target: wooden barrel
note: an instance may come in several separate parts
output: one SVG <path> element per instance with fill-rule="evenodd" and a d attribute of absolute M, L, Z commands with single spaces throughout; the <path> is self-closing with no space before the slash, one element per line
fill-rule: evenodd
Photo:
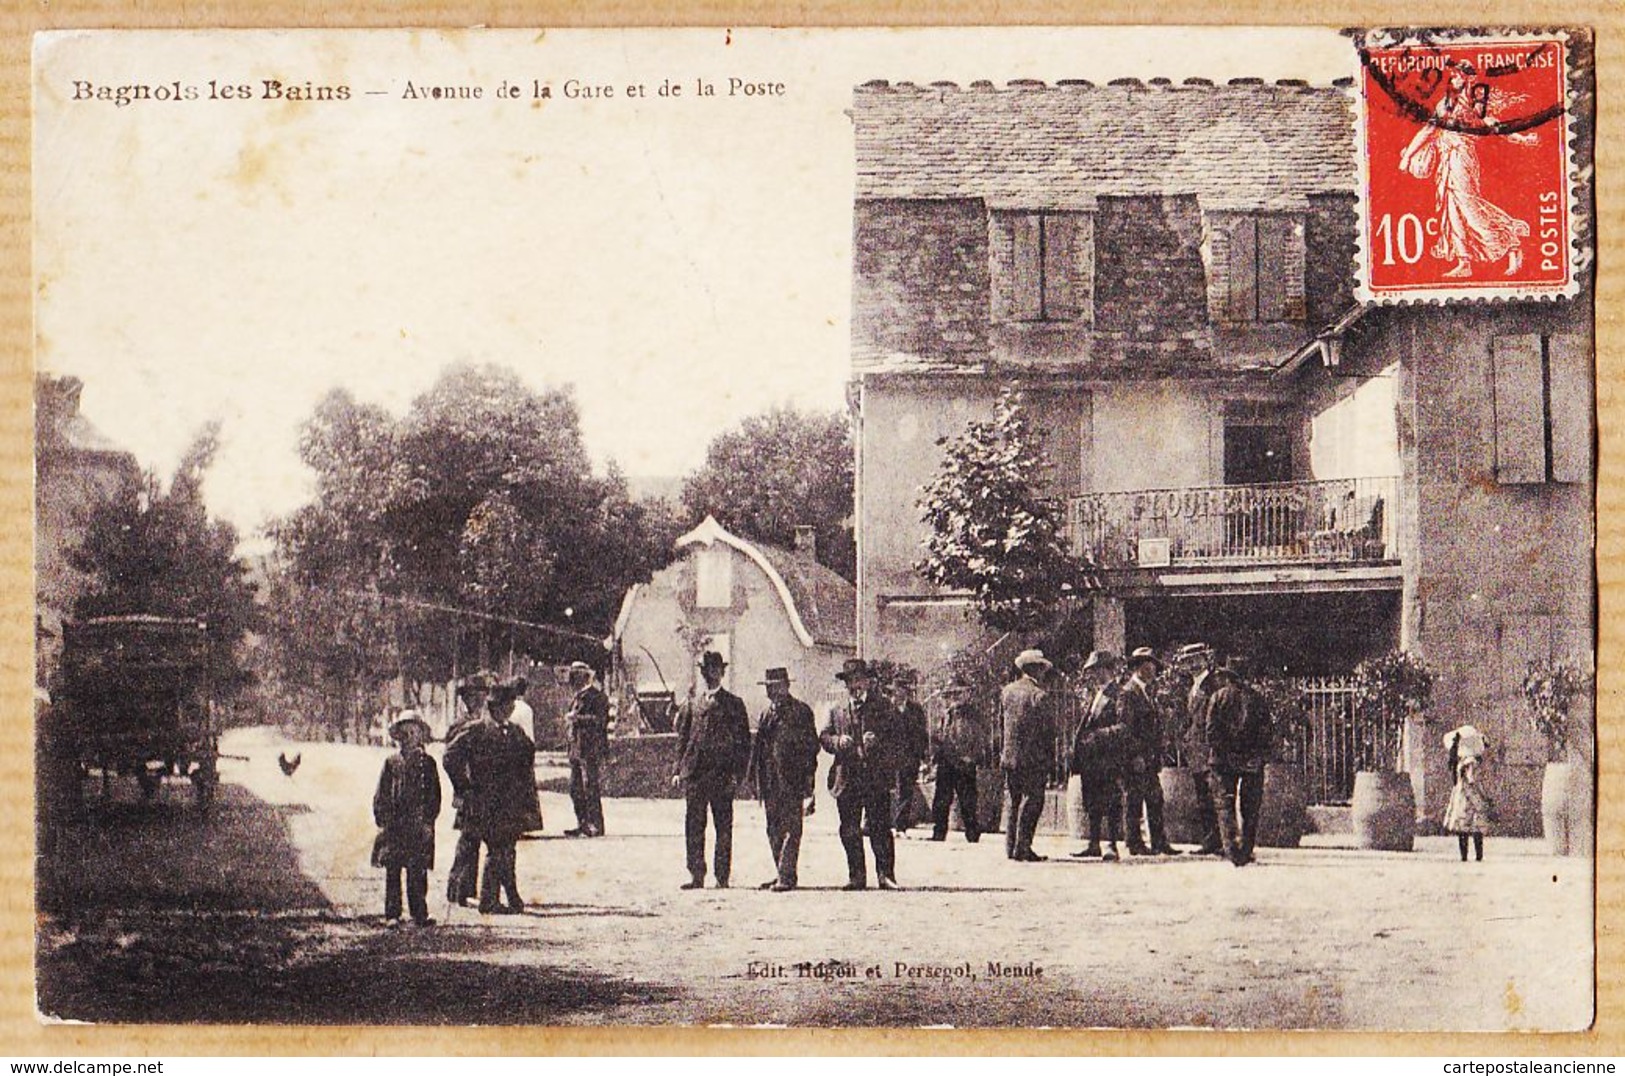
<path fill-rule="evenodd" d="M 1185 844 L 1200 844 L 1203 838 L 1202 826 L 1198 809 L 1199 794 L 1194 771 L 1188 767 L 1165 767 L 1160 770 L 1159 779 L 1164 799 L 1164 823 L 1169 842 Z"/>
<path fill-rule="evenodd" d="M 1391 851 L 1411 851 L 1414 845 L 1415 827 L 1415 796 L 1409 773 L 1383 771 L 1363 771 L 1356 773 L 1351 806 L 1352 826 L 1358 848 Z"/>
<path fill-rule="evenodd" d="M 1283 848 L 1297 848 L 1309 827 L 1307 807 L 1307 780 L 1303 767 L 1296 765 L 1269 763 L 1264 770 L 1264 791 L 1258 826 L 1257 844 L 1264 847 Z"/>

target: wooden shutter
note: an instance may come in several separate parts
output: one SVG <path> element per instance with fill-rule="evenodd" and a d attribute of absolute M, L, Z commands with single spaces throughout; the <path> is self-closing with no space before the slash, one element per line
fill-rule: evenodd
<path fill-rule="evenodd" d="M 1588 481 L 1592 466 L 1592 362 L 1587 338 L 1579 335 L 1554 335 L 1547 340 L 1547 356 L 1549 375 L 1549 415 L 1551 427 L 1551 476 L 1557 482 L 1575 483 Z"/>
<path fill-rule="evenodd" d="M 1093 319 L 1095 264 L 1094 217 L 1092 213 L 1073 214 L 1073 239 L 1071 280 L 1074 312 L 1074 317 L 1082 321 L 1092 323 Z"/>
<path fill-rule="evenodd" d="M 989 239 L 991 314 L 993 321 L 1001 323 L 1014 319 L 1014 218 L 1012 214 L 992 211 L 989 215 Z"/>
<path fill-rule="evenodd" d="M 1259 320 L 1267 322 L 1300 321 L 1304 319 L 1304 226 L 1301 218 L 1283 215 L 1259 216 L 1256 225 L 1258 259 L 1257 280 L 1257 308 Z"/>
<path fill-rule="evenodd" d="M 1494 376 L 1495 452 L 1497 480 L 1504 484 L 1542 483 L 1546 478 L 1544 378 L 1542 371 L 1541 343 L 1538 335 L 1498 336 L 1492 342 Z"/>
<path fill-rule="evenodd" d="M 1206 214 L 1205 225 L 1207 253 L 1209 318 L 1215 324 L 1227 321 L 1229 276 L 1230 231 L 1234 217 L 1216 214 Z"/>
<path fill-rule="evenodd" d="M 1256 221 L 1250 216 L 1238 216 L 1233 218 L 1229 231 L 1227 278 L 1227 291 L 1224 314 L 1225 320 L 1231 322 L 1252 322 L 1258 317 L 1257 290 L 1258 286 L 1257 273 L 1258 266 Z"/>
<path fill-rule="evenodd" d="M 1042 316 L 1041 263 L 1041 224 L 1037 214 L 1018 214 L 1012 219 L 1014 251 L 1012 262 L 1013 294 L 1012 317 L 1017 320 L 1037 320 Z"/>
<path fill-rule="evenodd" d="M 1044 243 L 1043 247 L 1044 267 L 1043 284 L 1044 290 L 1043 315 L 1046 320 L 1071 320 L 1076 317 L 1076 306 L 1073 273 L 1077 232 L 1075 215 L 1064 213 L 1043 214 Z"/>

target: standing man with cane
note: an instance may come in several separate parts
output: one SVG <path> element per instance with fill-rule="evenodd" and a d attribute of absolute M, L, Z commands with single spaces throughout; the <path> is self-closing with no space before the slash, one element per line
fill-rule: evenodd
<path fill-rule="evenodd" d="M 819 737 L 823 747 L 835 757 L 829 776 L 829 786 L 836 799 L 840 838 L 847 858 L 849 877 L 845 890 L 867 889 L 867 865 L 863 848 L 863 836 L 866 826 L 874 856 L 878 888 L 889 890 L 901 889 L 896 879 L 891 804 L 902 739 L 896 712 L 875 687 L 873 672 L 863 659 L 847 659 L 837 678 L 845 683 L 850 697 L 846 703 L 832 706 Z"/>

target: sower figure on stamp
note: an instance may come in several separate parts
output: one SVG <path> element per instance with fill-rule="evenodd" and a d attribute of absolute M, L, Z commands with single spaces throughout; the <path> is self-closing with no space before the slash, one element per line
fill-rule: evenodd
<path fill-rule="evenodd" d="M 1163 813 L 1164 806 L 1159 777 L 1164 736 L 1164 717 L 1150 694 L 1150 684 L 1163 666 L 1151 647 L 1141 647 L 1133 651 L 1127 663 L 1132 675 L 1119 694 L 1117 705 L 1122 720 L 1133 736 L 1134 748 L 1128 759 L 1127 790 L 1124 806 L 1125 836 L 1131 855 L 1178 855 L 1166 838 Z M 1143 812 L 1149 832 L 1149 847 L 1141 836 L 1140 822 Z"/>
<path fill-rule="evenodd" d="M 760 720 L 753 745 L 748 773 L 765 810 L 767 835 L 778 873 L 775 879 L 761 884 L 760 888 L 781 892 L 795 889 L 798 883 L 798 865 L 804 814 L 810 810 L 820 744 L 813 714 L 808 705 L 792 696 L 787 668 L 770 668 L 763 682 L 771 704 Z"/>
<path fill-rule="evenodd" d="M 848 702 L 832 706 L 820 734 L 821 745 L 835 757 L 827 779 L 838 808 L 840 838 L 847 858 L 849 877 L 845 890 L 867 889 L 867 866 L 862 841 L 866 828 L 874 854 L 877 882 L 881 889 L 900 889 L 895 876 L 895 848 L 892 830 L 891 800 L 898 764 L 902 735 L 895 711 L 875 687 L 872 672 L 864 659 L 847 659 L 837 678 L 845 683 L 849 694 Z"/>
<path fill-rule="evenodd" d="M 402 910 L 402 884 L 404 875 L 406 903 L 412 923 L 422 926 L 433 924 L 427 909 L 427 874 L 433 867 L 435 847 L 435 822 L 441 810 L 442 796 L 438 765 L 423 749 L 430 736 L 430 728 L 416 711 L 405 710 L 389 726 L 389 736 L 400 745 L 400 751 L 385 760 L 373 801 L 373 813 L 379 832 L 373 847 L 372 864 L 386 869 L 385 918 L 392 926 L 400 921 Z"/>
<path fill-rule="evenodd" d="M 705 855 L 706 820 L 708 811 L 716 832 L 714 871 L 716 888 L 728 888 L 730 880 L 734 795 L 751 759 L 751 735 L 745 702 L 721 686 L 726 663 L 719 652 L 705 651 L 698 666 L 706 689 L 683 704 L 676 719 L 677 755 L 672 783 L 682 786 L 686 799 L 685 836 L 689 880 L 680 889 L 702 889 L 706 872 Z"/>
<path fill-rule="evenodd" d="M 1226 854 L 1218 828 L 1208 744 L 1206 738 L 1206 715 L 1207 703 L 1217 684 L 1212 674 L 1218 665 L 1213 649 L 1206 644 L 1194 643 L 1181 648 L 1175 655 L 1175 663 L 1194 677 L 1187 698 L 1187 723 L 1184 735 L 1184 746 L 1187 765 L 1191 768 L 1197 797 L 1196 808 L 1202 835 L 1199 854 L 1222 856 Z"/>
<path fill-rule="evenodd" d="M 914 697 L 916 678 L 912 671 L 903 671 L 897 676 L 892 685 L 892 703 L 897 712 L 903 735 L 895 789 L 894 828 L 899 833 L 906 833 L 915 823 L 914 804 L 921 767 L 929 750 L 929 732 L 925 710 Z"/>
<path fill-rule="evenodd" d="M 492 684 L 489 674 L 476 672 L 465 679 L 455 692 L 463 711 L 446 733 L 445 772 L 453 788 L 454 827 L 460 832 L 447 880 L 447 898 L 450 903 L 466 906 L 476 897 L 480 862 L 480 838 L 469 823 L 465 802 L 468 786 L 465 750 L 456 745 L 486 718 L 486 706 Z"/>
<path fill-rule="evenodd" d="M 1070 768 L 1080 779 L 1089 832 L 1086 848 L 1070 854 L 1075 858 L 1101 858 L 1106 861 L 1119 860 L 1118 842 L 1122 839 L 1123 766 L 1130 735 L 1119 719 L 1116 702 L 1120 688 L 1121 659 L 1109 651 L 1092 651 L 1080 670 L 1087 680 L 1099 682 L 1071 744 Z"/>
<path fill-rule="evenodd" d="M 1013 861 L 1040 862 L 1046 859 L 1033 851 L 1032 842 L 1044 804 L 1044 797 L 1055 754 L 1055 722 L 1053 702 L 1041 684 L 1053 667 L 1039 650 L 1025 650 L 1014 661 L 1022 676 L 1002 689 L 1000 703 L 1003 738 L 1001 764 L 1009 796 L 1009 817 L 1006 829 L 1006 856 Z"/>
<path fill-rule="evenodd" d="M 1215 794 L 1215 808 L 1225 851 L 1237 868 L 1252 862 L 1264 785 L 1263 773 L 1271 745 L 1271 722 L 1266 701 L 1244 681 L 1245 664 L 1235 657 L 1212 673 L 1218 684 L 1207 704 L 1206 724 Z"/>
<path fill-rule="evenodd" d="M 933 822 L 932 841 L 945 841 L 948 833 L 951 807 L 956 796 L 967 842 L 978 843 L 980 835 L 980 819 L 978 814 L 977 769 L 987 756 L 987 726 L 981 719 L 969 688 L 956 683 L 945 690 L 941 715 L 931 728 L 931 752 L 936 771 L 936 780 L 932 806 Z"/>
<path fill-rule="evenodd" d="M 564 834 L 571 837 L 599 837 L 605 832 L 600 783 L 601 764 L 608 751 L 609 700 L 605 692 L 596 684 L 594 671 L 590 665 L 577 661 L 569 666 L 569 683 L 575 693 L 565 717 L 568 740 L 571 777 L 571 797 L 577 825 Z"/>

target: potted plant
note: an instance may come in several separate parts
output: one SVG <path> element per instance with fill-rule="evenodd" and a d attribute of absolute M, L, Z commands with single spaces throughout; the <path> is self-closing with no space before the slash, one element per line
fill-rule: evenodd
<path fill-rule="evenodd" d="M 1547 742 L 1549 755 L 1542 782 L 1541 809 L 1543 832 L 1555 855 L 1587 854 L 1590 847 L 1590 817 L 1589 776 L 1573 749 L 1571 721 L 1574 705 L 1590 685 L 1590 677 L 1577 665 L 1569 661 L 1548 659 L 1529 663 L 1522 685 L 1532 727 Z"/>
<path fill-rule="evenodd" d="M 1264 796 L 1259 819 L 1257 844 L 1267 847 L 1297 847 L 1308 830 L 1308 784 L 1304 766 L 1307 721 L 1302 690 L 1297 681 L 1284 675 L 1266 674 L 1258 677 L 1252 685 L 1268 704 L 1272 725 L 1272 751 L 1264 775 Z"/>
<path fill-rule="evenodd" d="M 1381 850 L 1410 851 L 1414 845 L 1416 821 L 1415 794 L 1410 775 L 1399 768 L 1406 722 L 1423 714 L 1430 703 L 1435 676 L 1421 656 L 1397 649 L 1359 663 L 1354 672 L 1355 695 L 1364 723 L 1362 768 L 1356 772 L 1351 808 L 1353 828 L 1358 847 Z"/>

